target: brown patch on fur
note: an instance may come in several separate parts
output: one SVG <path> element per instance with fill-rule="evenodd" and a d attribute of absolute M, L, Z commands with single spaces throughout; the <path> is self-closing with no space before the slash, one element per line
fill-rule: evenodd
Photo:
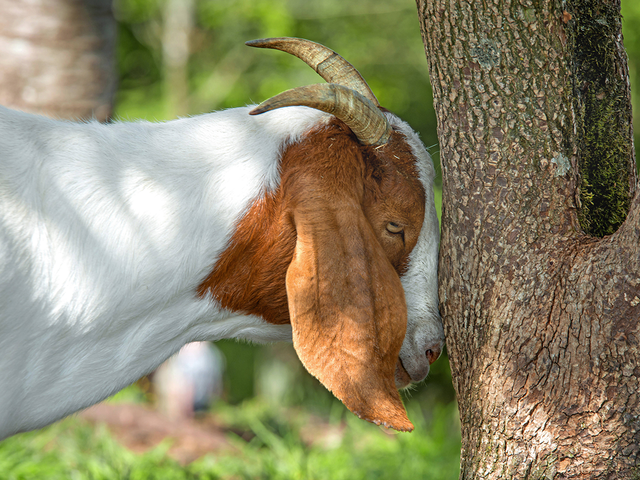
<path fill-rule="evenodd" d="M 296 245 L 296 231 L 291 217 L 295 199 L 316 195 L 319 190 L 326 190 L 327 206 L 331 208 L 331 195 L 356 197 L 390 262 L 401 276 L 407 268 L 409 254 L 416 244 L 424 216 L 425 199 L 413 156 L 402 135 L 394 131 L 390 143 L 378 148 L 360 145 L 346 125 L 335 119 L 330 124 L 311 133 L 302 141 L 287 148 L 281 157 L 281 186 L 274 192 L 266 192 L 254 202 L 239 222 L 228 246 L 219 258 L 210 275 L 202 282 L 197 291 L 200 296 L 210 293 L 225 308 L 242 313 L 258 315 L 273 324 L 290 324 L 285 285 L 285 277 Z M 404 234 L 392 234 L 385 229 L 390 220 L 405 226 Z"/>
<path fill-rule="evenodd" d="M 266 193 L 263 197 L 256 200 L 238 224 L 229 245 L 221 255 L 212 272 L 198 288 L 198 295 L 204 295 L 208 292 L 225 308 L 236 312 L 257 315 L 273 324 L 283 324 L 290 323 L 285 285 L 286 271 L 290 263 L 296 243 L 296 232 L 283 203 L 282 188 L 274 193 Z"/>
<path fill-rule="evenodd" d="M 378 148 L 360 145 L 348 127 L 338 119 L 309 133 L 301 142 L 288 146 L 281 159 L 281 183 L 278 189 L 257 199 L 239 222 L 229 245 L 221 255 L 212 272 L 198 288 L 198 295 L 209 293 L 226 309 L 257 315 L 274 324 L 292 323 L 294 347 L 305 367 L 361 418 L 401 430 L 412 430 L 395 386 L 394 373 L 406 329 L 406 308 L 400 276 L 406 268 L 409 254 L 416 244 L 424 216 L 425 196 L 410 148 L 399 133 L 393 132 L 390 143 Z M 390 221 L 405 227 L 401 234 L 392 234 L 385 228 Z"/>

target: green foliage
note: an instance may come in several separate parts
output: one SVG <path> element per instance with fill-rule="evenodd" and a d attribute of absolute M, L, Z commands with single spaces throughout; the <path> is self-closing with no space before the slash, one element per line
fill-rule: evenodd
<path fill-rule="evenodd" d="M 191 53 L 186 67 L 188 83 L 187 113 L 193 114 L 256 103 L 287 89 L 302 85 L 324 82 L 317 74 L 298 59 L 280 52 L 252 49 L 243 44 L 248 40 L 273 36 L 294 36 L 312 39 L 334 49 L 357 67 L 367 80 L 383 105 L 406 120 L 420 133 L 426 145 L 437 145 L 436 124 L 426 62 L 414 3 L 403 0 L 369 0 L 353 3 L 336 0 L 313 2 L 302 0 L 242 0 L 231 2 L 221 2 L 217 0 L 194 0 L 195 23 L 191 32 Z M 117 59 L 120 85 L 116 103 L 116 115 L 122 118 L 170 119 L 175 117 L 168 98 L 172 91 L 163 62 L 163 0 L 115 0 L 115 10 L 119 23 L 119 37 Z"/>
<path fill-rule="evenodd" d="M 271 410 L 263 410 L 260 404 L 250 402 L 244 409 L 245 417 L 240 421 L 256 435 L 246 447 L 245 458 L 256 459 L 248 473 L 246 463 L 231 461 L 225 465 L 225 470 L 242 478 L 299 479 L 346 479 L 350 480 L 386 478 L 403 479 L 427 478 L 432 479 L 457 479 L 459 474 L 459 430 L 455 405 L 436 407 L 432 420 L 428 422 L 417 412 L 410 412 L 411 417 L 419 420 L 413 433 L 392 435 L 382 432 L 380 428 L 361 421 L 347 413 L 346 428 L 342 439 L 326 440 L 323 445 L 307 446 L 298 433 L 310 420 L 308 416 L 274 414 Z M 332 427 L 339 429 L 337 422 Z"/>
<path fill-rule="evenodd" d="M 347 413 L 343 420 L 339 414 L 328 424 L 319 422 L 318 418 L 290 409 L 275 408 L 256 400 L 237 406 L 218 405 L 220 415 L 228 420 L 231 427 L 245 431 L 252 439 L 248 442 L 230 433 L 229 438 L 236 450 L 230 453 L 208 455 L 185 467 L 167 457 L 169 441 L 144 454 L 134 454 L 118 444 L 104 428 L 93 428 L 77 418 L 71 418 L 40 431 L 17 435 L 0 443 L 0 480 L 61 479 L 86 480 L 259 479 L 302 479 L 363 480 L 392 478 L 396 480 L 426 478 L 433 480 L 458 479 L 460 438 L 456 404 L 435 407 L 431 420 L 426 421 L 419 411 L 409 411 L 417 429 L 412 433 L 392 435 Z M 324 432 L 323 442 L 311 443 L 301 435 L 310 425 L 316 429 L 316 439 Z"/>
<path fill-rule="evenodd" d="M 70 418 L 43 430 L 14 436 L 0 443 L 0 479 L 5 480 L 106 480 L 115 479 L 148 480 L 165 480 L 199 478 L 217 478 L 209 476 L 196 477 L 190 473 L 188 469 L 184 469 L 166 455 L 168 444 L 161 445 L 144 455 L 139 456 L 127 450 L 116 442 L 104 428 L 94 428 L 74 418 Z"/>
<path fill-rule="evenodd" d="M 637 114 L 640 110 L 640 29 L 637 28 L 640 23 L 640 3 L 636 0 L 621 0 L 622 24 L 625 48 L 628 55 L 629 73 L 631 86 L 633 111 Z M 634 130 L 635 144 L 640 146 L 640 120 L 634 122 Z M 638 169 L 640 172 L 640 158 L 636 157 Z"/>
<path fill-rule="evenodd" d="M 234 404 L 238 403 L 245 399 L 253 397 L 255 393 L 254 388 L 256 373 L 256 369 L 260 369 L 256 358 L 259 354 L 261 347 L 244 342 L 233 340 L 216 341 L 216 345 L 227 359 L 235 359 L 232 361 L 228 361 L 225 370 L 225 384 L 226 400 Z"/>

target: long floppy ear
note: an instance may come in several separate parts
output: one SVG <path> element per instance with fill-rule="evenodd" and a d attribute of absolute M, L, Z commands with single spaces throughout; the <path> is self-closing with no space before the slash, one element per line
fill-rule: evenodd
<path fill-rule="evenodd" d="M 297 237 L 295 252 L 285 278 L 293 336 L 293 345 L 304 367 L 360 418 L 401 431 L 413 430 L 395 385 L 394 374 L 399 353 L 406 331 L 407 315 L 403 289 L 398 275 L 387 258 L 360 206 L 348 201 L 330 204 L 318 205 L 323 200 L 317 198 L 305 207 L 296 208 L 293 213 Z"/>

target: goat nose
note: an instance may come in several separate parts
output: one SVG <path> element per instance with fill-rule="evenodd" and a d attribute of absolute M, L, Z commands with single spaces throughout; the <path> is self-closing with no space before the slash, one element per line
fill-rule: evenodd
<path fill-rule="evenodd" d="M 427 348 L 426 355 L 430 365 L 434 363 L 439 357 L 441 353 L 441 348 L 439 345 L 435 345 L 428 349 Z"/>

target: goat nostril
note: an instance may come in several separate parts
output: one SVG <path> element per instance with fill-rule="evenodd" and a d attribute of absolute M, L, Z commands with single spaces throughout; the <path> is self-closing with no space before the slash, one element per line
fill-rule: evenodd
<path fill-rule="evenodd" d="M 429 362 L 429 364 L 433 364 L 439 357 L 441 353 L 441 352 L 440 348 L 436 347 L 432 347 L 426 351 L 426 355 Z"/>

